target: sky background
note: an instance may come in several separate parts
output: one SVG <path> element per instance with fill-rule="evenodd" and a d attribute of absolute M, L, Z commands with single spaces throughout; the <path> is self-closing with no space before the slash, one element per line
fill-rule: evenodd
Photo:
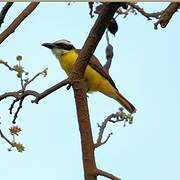
<path fill-rule="evenodd" d="M 179 139 L 180 133 L 179 128 L 180 124 L 179 117 L 180 98 L 179 71 L 180 64 L 179 57 L 179 41 L 180 13 L 176 13 L 166 28 L 154 30 L 153 21 L 149 21 L 141 15 L 130 15 L 125 19 L 119 16 L 118 20 L 119 30 L 115 37 L 110 34 L 110 41 L 114 48 L 114 57 L 110 73 L 119 90 L 135 105 L 138 111 L 134 116 L 134 124 L 123 127 L 123 123 L 115 124 L 109 124 L 106 130 L 106 134 L 114 132 L 108 143 L 96 150 L 97 167 L 116 175 L 125 180 L 170 180 L 180 180 L 179 168 L 180 164 L 180 145 Z M 83 175 L 80 140 L 72 89 L 62 88 L 42 100 L 38 105 L 30 103 L 31 97 L 27 98 L 16 122 L 23 130 L 18 140 L 24 144 L 26 148 L 23 153 L 19 153 L 14 150 L 11 152 L 7 152 L 8 144 L 0 138 L 0 160 L 1 178 L 8 180 L 30 180 L 34 179 L 53 180 L 61 179 L 72 180 L 83 180 Z M 45 42 L 53 42 L 61 38 L 70 40 L 77 48 L 81 48 L 97 16 L 91 19 L 89 15 L 88 3 L 73 3 L 69 6 L 65 3 L 41 3 L 36 9 L 0 46 L 0 59 L 6 60 L 12 65 L 16 64 L 16 56 L 20 54 L 23 58 L 23 65 L 31 77 L 48 66 L 48 76 L 44 78 L 40 77 L 28 87 L 40 92 L 66 78 L 65 74 L 59 67 L 58 62 L 49 50 L 40 45 Z M 110 114 L 117 111 L 119 104 L 115 101 L 99 93 L 93 93 L 88 99 L 94 139 L 96 139 L 98 133 L 97 122 L 100 122 Z M 0 69 L 0 94 L 9 91 L 14 91 L 20 89 L 19 82 L 14 73 L 9 71 L 1 64 Z M 9 115 L 8 109 L 13 99 L 10 98 L 0 102 L 1 129 L 7 134 L 13 117 Z M 9 12 L 1 29 L 5 29 L 12 20 L 26 7 L 27 3 L 15 3 Z M 106 41 L 104 35 L 95 52 L 103 65 L 106 61 L 105 54 Z M 165 8 L 169 3 L 154 3 L 139 3 L 149 12 L 154 12 Z M 5 3 L 0 3 L 1 9 Z M 97 178 L 101 180 L 106 180 L 102 177 Z"/>

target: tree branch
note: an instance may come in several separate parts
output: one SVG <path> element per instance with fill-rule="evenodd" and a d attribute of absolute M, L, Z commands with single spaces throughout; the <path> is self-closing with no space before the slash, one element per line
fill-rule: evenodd
<path fill-rule="evenodd" d="M 158 19 L 159 19 L 160 15 L 164 12 L 162 11 L 153 13 L 149 13 L 145 12 L 143 8 L 142 9 L 139 5 L 132 3 L 128 3 L 131 7 L 135 9 L 149 20 L 152 20 L 151 17 Z"/>
<path fill-rule="evenodd" d="M 157 29 L 159 24 L 160 24 L 162 28 L 165 28 L 174 14 L 178 9 L 180 7 L 180 3 L 178 2 L 171 2 L 163 12 L 160 17 L 158 21 L 155 23 L 154 24 L 154 29 Z"/>
<path fill-rule="evenodd" d="M 0 96 L 0 101 L 8 97 L 14 97 L 15 99 L 10 106 L 9 110 L 11 115 L 12 113 L 12 111 L 14 107 L 15 103 L 17 103 L 19 100 L 19 104 L 17 109 L 15 113 L 14 112 L 14 117 L 12 123 L 15 124 L 16 122 L 15 120 L 17 119 L 18 115 L 19 112 L 22 107 L 22 104 L 26 96 L 32 95 L 33 96 L 37 97 L 39 93 L 38 93 L 35 91 L 29 90 L 23 91 L 19 90 L 21 91 L 13 92 L 8 92 L 1 95 Z"/>
<path fill-rule="evenodd" d="M 8 97 L 13 97 L 15 98 L 9 108 L 10 114 L 12 114 L 12 111 L 14 107 L 15 103 L 19 102 L 18 108 L 17 109 L 14 115 L 14 117 L 12 123 L 14 124 L 16 119 L 19 112 L 22 107 L 22 104 L 26 96 L 30 96 L 30 95 L 35 97 L 35 99 L 30 102 L 35 103 L 33 102 L 37 103 L 42 99 L 56 90 L 70 83 L 70 81 L 69 79 L 65 79 L 65 80 L 53 86 L 41 93 L 35 92 L 37 91 L 29 90 L 22 89 L 16 92 L 7 92 L 1 95 L 0 96 L 0 101 Z M 30 81 L 32 82 L 37 76 L 36 74 Z"/>
<path fill-rule="evenodd" d="M 22 91 L 24 92 L 22 93 L 21 89 L 20 91 L 14 92 L 7 92 L 1 95 L 0 96 L 0 101 L 1 101 L 6 98 L 9 97 L 13 97 L 17 99 L 19 99 L 23 98 L 27 96 L 31 96 L 29 95 L 36 97 L 40 96 L 39 95 L 39 93 L 35 91 L 31 90 Z"/>
<path fill-rule="evenodd" d="M 22 107 L 22 104 L 25 98 L 26 97 L 22 97 L 19 101 L 19 104 L 17 109 L 15 113 L 14 112 L 14 117 L 12 123 L 15 124 L 16 122 L 16 118 L 17 120 L 18 114 L 19 112 Z"/>
<path fill-rule="evenodd" d="M 109 139 L 112 134 L 113 134 L 112 132 L 108 134 L 107 138 L 103 141 L 102 140 L 104 132 L 108 122 L 110 122 L 114 123 L 126 120 L 126 116 L 125 113 L 124 113 L 122 108 L 119 108 L 119 111 L 115 113 L 113 113 L 106 118 L 101 124 L 102 125 L 98 124 L 99 130 L 99 132 L 97 140 L 95 144 L 94 145 L 95 148 L 97 148 L 102 145 L 106 143 Z M 114 117 L 117 120 L 113 120 Z"/>
<path fill-rule="evenodd" d="M 34 75 L 31 79 L 26 81 L 22 86 L 22 90 L 25 90 L 28 85 L 32 82 L 38 77 L 41 75 L 42 75 L 45 77 L 47 74 L 47 69 L 49 68 L 47 68 L 42 71 Z M 44 75 L 43 74 L 44 72 Z"/>
<path fill-rule="evenodd" d="M 55 85 L 47 89 L 44 92 L 40 93 L 36 92 L 38 91 L 30 90 L 24 90 L 26 91 L 21 90 L 12 92 L 7 92 L 1 95 L 0 96 L 0 101 L 1 101 L 6 98 L 9 97 L 13 97 L 18 100 L 19 100 L 26 97 L 27 96 L 34 96 L 35 98 L 36 99 L 32 100 L 32 103 L 37 103 L 42 99 L 53 92 L 62 87 L 70 83 L 70 80 L 68 79 L 66 79 L 64 80 L 59 83 L 58 83 Z"/>
<path fill-rule="evenodd" d="M 33 10 L 37 7 L 40 2 L 31 2 L 20 14 L 7 28 L 7 29 L 4 30 L 0 35 L 0 44 L 12 33 L 15 31 L 15 30 L 28 15 L 32 13 Z"/>
<path fill-rule="evenodd" d="M 102 170 L 98 169 L 96 171 L 97 176 L 98 175 L 103 176 L 108 178 L 112 180 L 122 180 L 120 178 L 115 176 L 112 174 Z"/>
<path fill-rule="evenodd" d="M 2 9 L 0 13 L 0 29 L 1 27 L 1 26 L 4 22 L 5 17 L 8 11 L 13 4 L 13 2 L 7 2 L 3 8 Z"/>
<path fill-rule="evenodd" d="M 9 144 L 13 147 L 14 147 L 14 144 L 7 138 L 6 137 L 3 133 L 1 129 L 0 130 L 0 134 L 1 138 L 2 138 Z"/>
<path fill-rule="evenodd" d="M 0 60 L 0 64 L 2 64 L 6 66 L 10 71 L 16 71 L 14 68 L 7 64 L 9 63 L 2 60 Z"/>
<path fill-rule="evenodd" d="M 34 103 L 38 104 L 39 101 L 48 95 L 60 88 L 66 85 L 71 83 L 70 79 L 68 78 L 64 80 L 49 88 L 44 91 L 44 92 L 37 94 L 36 99 L 32 100 L 32 103 Z"/>
<path fill-rule="evenodd" d="M 87 102 L 87 98 L 85 90 L 85 85 L 83 80 L 83 76 L 87 65 L 96 48 L 112 18 L 119 6 L 125 3 L 104 3 L 103 7 L 96 21 L 89 34 L 73 67 L 72 72 L 69 78 L 73 81 L 72 86 L 73 87 L 76 104 L 79 128 L 81 137 L 81 143 L 83 160 L 84 174 L 86 180 L 96 180 L 97 178 L 94 173 L 93 175 L 92 173 L 96 168 L 95 158 L 94 153 L 94 144 L 93 140 L 91 127 Z"/>

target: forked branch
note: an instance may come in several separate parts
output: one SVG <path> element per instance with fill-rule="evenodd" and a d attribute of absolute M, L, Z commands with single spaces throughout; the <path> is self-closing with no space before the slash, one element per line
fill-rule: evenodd
<path fill-rule="evenodd" d="M 108 122 L 115 123 L 122 121 L 124 121 L 125 124 L 127 120 L 128 122 L 129 120 L 129 118 L 132 118 L 127 115 L 125 114 L 127 113 L 124 113 L 122 108 L 119 108 L 119 111 L 115 113 L 110 114 L 101 124 L 102 125 L 98 124 L 99 130 L 99 132 L 97 140 L 95 144 L 94 143 L 94 148 L 98 148 L 100 146 L 104 144 L 108 141 L 110 137 L 113 133 L 112 132 L 108 134 L 108 135 L 104 141 L 102 140 L 103 138 L 104 133 L 105 129 L 107 126 Z"/>
<path fill-rule="evenodd" d="M 42 99 L 58 89 L 70 83 L 70 80 L 68 79 L 66 79 L 62 81 L 51 87 L 47 89 L 44 92 L 40 93 L 36 92 L 38 91 L 30 90 L 23 90 L 23 89 L 18 91 L 12 92 L 7 92 L 1 95 L 0 96 L 0 101 L 4 100 L 4 99 L 9 97 L 13 97 L 15 98 L 11 104 L 9 110 L 10 110 L 10 114 L 12 114 L 12 110 L 14 107 L 15 103 L 19 102 L 18 108 L 17 109 L 14 115 L 13 122 L 14 124 L 21 107 L 22 109 L 22 104 L 26 97 L 29 96 L 33 96 L 36 98 L 30 102 L 35 103 L 37 103 Z"/>

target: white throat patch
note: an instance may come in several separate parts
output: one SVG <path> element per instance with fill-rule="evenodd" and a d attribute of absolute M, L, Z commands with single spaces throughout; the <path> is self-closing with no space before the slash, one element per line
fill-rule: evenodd
<path fill-rule="evenodd" d="M 53 54 L 57 55 L 61 55 L 66 53 L 70 51 L 68 50 L 66 50 L 57 48 L 53 48 L 52 50 Z"/>

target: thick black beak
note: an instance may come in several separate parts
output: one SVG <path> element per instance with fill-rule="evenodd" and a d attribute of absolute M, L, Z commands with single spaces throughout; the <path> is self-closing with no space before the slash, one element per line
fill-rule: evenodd
<path fill-rule="evenodd" d="M 54 48 L 55 47 L 53 43 L 44 43 L 41 45 L 50 49 Z"/>

